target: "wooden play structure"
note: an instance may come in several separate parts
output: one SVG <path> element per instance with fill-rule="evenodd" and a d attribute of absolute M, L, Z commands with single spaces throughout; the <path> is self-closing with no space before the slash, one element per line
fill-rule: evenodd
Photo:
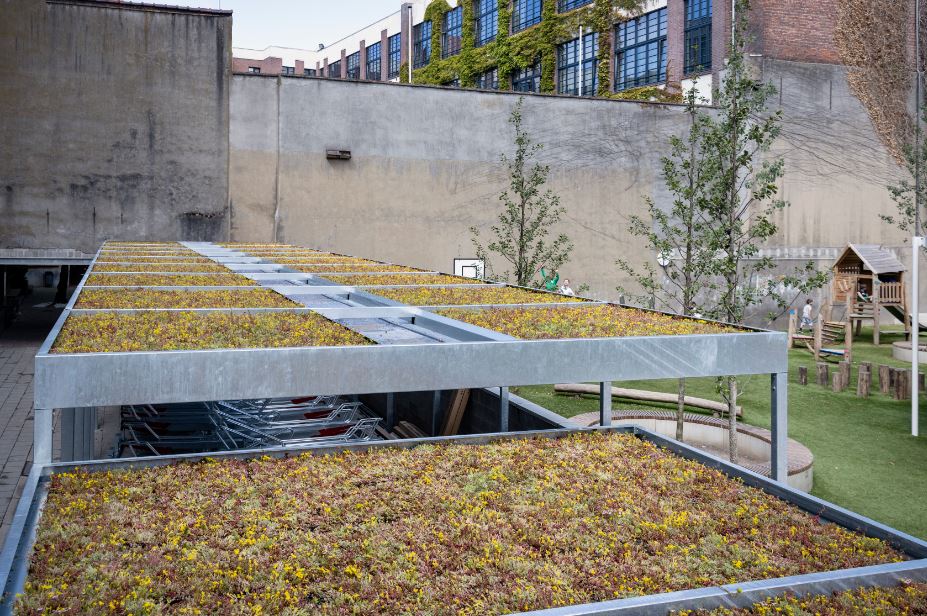
<path fill-rule="evenodd" d="M 831 304 L 822 311 L 826 315 L 832 314 L 834 308 L 840 306 L 845 308 L 846 321 L 855 328 L 855 333 L 859 335 L 863 320 L 870 320 L 873 324 L 873 343 L 879 345 L 880 310 L 884 308 L 904 324 L 905 332 L 909 334 L 912 320 L 908 312 L 907 296 L 904 276 L 906 268 L 892 252 L 878 245 L 862 244 L 848 244 L 833 265 L 831 296 Z"/>
<path fill-rule="evenodd" d="M 796 310 L 789 310 L 788 337 L 788 348 L 792 348 L 797 345 L 805 346 L 812 352 L 816 360 L 833 358 L 839 361 L 851 362 L 853 335 L 853 330 L 850 320 L 844 321 L 827 321 L 823 315 L 819 314 L 815 321 L 811 334 L 802 333 L 798 328 L 798 323 Z"/>

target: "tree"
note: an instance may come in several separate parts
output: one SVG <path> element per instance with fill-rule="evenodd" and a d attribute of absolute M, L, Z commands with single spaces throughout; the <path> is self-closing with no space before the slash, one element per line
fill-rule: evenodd
<path fill-rule="evenodd" d="M 635 294 L 620 286 L 616 289 L 640 303 L 646 303 L 649 298 L 652 307 L 660 307 L 679 314 L 692 315 L 700 310 L 697 300 L 710 275 L 709 229 L 704 225 L 702 213 L 708 206 L 706 199 L 709 179 L 699 155 L 704 151 L 706 131 L 708 127 L 706 114 L 699 112 L 697 96 L 694 88 L 685 96 L 685 112 L 689 120 L 689 132 L 683 137 L 673 136 L 670 140 L 670 155 L 661 158 L 663 179 L 673 199 L 671 208 L 667 211 L 658 207 L 652 198 L 646 196 L 647 219 L 636 215 L 630 216 L 629 233 L 644 240 L 646 247 L 659 257 L 662 275 L 648 262 L 639 271 L 626 260 L 618 259 L 617 264 L 642 290 L 642 294 Z M 676 439 L 683 440 L 684 424 L 685 379 L 679 379 L 678 388 Z"/>
<path fill-rule="evenodd" d="M 916 122 L 911 140 L 904 147 L 903 151 L 905 167 L 909 177 L 902 178 L 899 182 L 889 185 L 888 189 L 897 209 L 896 215 L 879 215 L 883 221 L 913 235 L 921 235 L 921 225 L 927 211 L 927 140 L 920 122 Z M 927 104 L 920 111 L 923 121 L 927 121 Z"/>
<path fill-rule="evenodd" d="M 631 232 L 646 239 L 648 245 L 665 263 L 665 280 L 658 280 L 652 265 L 637 273 L 619 261 L 621 267 L 654 299 L 658 296 L 669 307 L 683 313 L 701 312 L 708 317 L 743 325 L 749 309 L 771 299 L 782 309 L 788 306 L 787 288 L 803 294 L 826 283 L 827 272 L 816 272 L 812 262 L 760 285 L 748 283 L 771 272 L 776 267 L 771 257 L 761 255 L 761 247 L 779 231 L 772 217 L 789 204 L 780 198 L 778 184 L 784 173 L 784 159 L 768 154 L 781 130 L 781 112 L 766 112 L 767 101 L 776 91 L 774 86 L 757 81 L 746 66 L 745 45 L 749 0 L 735 0 L 736 20 L 727 62 L 719 88 L 714 92 L 715 112 L 695 107 L 694 93 L 687 96 L 686 111 L 690 118 L 689 134 L 671 141 L 671 156 L 664 159 L 664 180 L 675 201 L 668 213 L 648 202 L 649 222 L 632 218 Z M 730 459 L 737 462 L 736 418 L 737 384 L 734 376 L 719 380 L 719 392 L 728 404 Z M 681 382 L 676 434 L 681 434 L 679 427 L 685 387 Z"/>
<path fill-rule="evenodd" d="M 554 271 L 567 261 L 574 244 L 562 232 L 549 243 L 550 228 L 559 223 L 566 209 L 560 205 L 559 197 L 549 190 L 542 191 L 549 173 L 549 167 L 532 160 L 543 146 L 533 141 L 522 125 L 522 112 L 523 98 L 519 98 L 508 119 L 515 132 L 515 152 L 513 156 L 502 155 L 501 161 L 508 171 L 510 187 L 499 196 L 502 206 L 495 224 L 490 227 L 491 239 L 484 246 L 477 226 L 469 228 L 478 258 L 483 260 L 487 274 L 495 276 L 491 256 L 496 255 L 508 263 L 498 276 L 521 286 L 541 286 L 535 282 L 535 275 L 540 267 L 544 266 Z"/>
<path fill-rule="evenodd" d="M 781 286 L 797 288 L 801 293 L 823 285 L 827 279 L 827 273 L 815 273 L 811 262 L 793 273 L 761 286 L 747 284 L 750 280 L 774 269 L 775 265 L 771 257 L 759 255 L 761 246 L 779 231 L 772 215 L 789 205 L 779 195 L 778 183 L 784 175 L 784 159 L 768 155 L 781 130 L 781 111 L 766 113 L 766 104 L 776 89 L 753 78 L 746 64 L 745 49 L 749 0 L 735 0 L 736 18 L 727 64 L 720 87 L 715 93 L 715 104 L 720 110 L 706 122 L 706 171 L 710 178 L 703 223 L 710 229 L 709 245 L 714 283 L 710 288 L 713 301 L 706 306 L 706 314 L 733 324 L 742 324 L 749 308 L 770 297 L 781 307 L 787 303 L 780 290 Z M 729 452 L 732 462 L 737 460 L 736 417 L 737 383 L 735 377 L 728 377 L 719 387 L 728 404 L 729 428 Z"/>

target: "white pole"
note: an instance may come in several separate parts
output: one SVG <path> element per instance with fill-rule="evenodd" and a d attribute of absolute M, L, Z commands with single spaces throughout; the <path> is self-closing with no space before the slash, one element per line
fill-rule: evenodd
<path fill-rule="evenodd" d="M 919 369 L 919 329 L 920 325 L 919 310 L 919 252 L 924 243 L 924 237 L 915 235 L 912 239 L 911 298 L 912 321 L 911 326 L 911 348 L 912 352 L 911 377 L 911 431 L 913 436 L 917 437 L 919 433 L 919 385 L 918 381 Z"/>
<path fill-rule="evenodd" d="M 414 30 L 413 21 L 413 15 L 412 6 L 409 4 L 408 11 L 409 15 L 408 20 L 409 27 L 408 48 L 408 80 L 410 84 L 413 82 L 413 34 Z M 433 23 L 431 27 L 435 27 Z"/>

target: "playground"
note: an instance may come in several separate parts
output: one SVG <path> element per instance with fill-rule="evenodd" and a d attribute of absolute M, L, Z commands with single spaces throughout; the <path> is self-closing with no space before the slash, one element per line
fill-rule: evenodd
<path fill-rule="evenodd" d="M 789 350 L 789 436 L 807 446 L 815 455 L 813 495 L 853 510 L 919 537 L 927 537 L 927 520 L 922 513 L 927 507 L 927 473 L 920 471 L 927 456 L 927 441 L 910 436 L 910 401 L 899 401 L 874 386 L 868 398 L 856 397 L 856 381 L 859 364 L 868 362 L 875 366 L 885 364 L 898 369 L 908 368 L 910 364 L 892 358 L 892 342 L 906 339 L 904 329 L 899 325 L 882 328 L 880 346 L 872 344 L 872 328 L 864 325 L 853 346 L 850 384 L 844 391 L 834 392 L 832 388 L 819 386 L 812 381 L 807 385 L 799 384 L 799 368 L 805 368 L 814 375 L 816 360 L 804 347 Z M 517 394 L 568 418 L 598 410 L 598 397 L 557 394 L 551 386 L 518 387 Z M 769 428 L 769 401 L 766 379 L 748 376 L 740 381 L 739 403 L 743 405 L 743 423 Z M 689 379 L 687 383 L 687 395 L 719 400 L 714 379 Z M 615 410 L 638 409 L 675 410 L 675 403 L 636 402 L 615 398 L 612 405 Z M 638 387 L 670 394 L 677 392 L 677 380 L 621 382 L 621 387 Z M 927 414 L 921 404 L 921 425 L 927 425 Z"/>

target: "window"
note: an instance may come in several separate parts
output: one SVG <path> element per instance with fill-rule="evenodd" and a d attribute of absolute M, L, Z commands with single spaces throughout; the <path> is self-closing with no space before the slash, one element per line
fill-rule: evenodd
<path fill-rule="evenodd" d="M 498 0 L 477 0 L 476 9 L 476 46 L 481 46 L 493 41 L 496 37 L 498 30 Z"/>
<path fill-rule="evenodd" d="M 571 10 L 591 3 L 594 0 L 559 0 L 558 12 L 563 12 Z"/>
<path fill-rule="evenodd" d="M 497 67 L 476 75 L 475 87 L 480 89 L 495 90 L 499 90 L 498 75 L 498 71 Z"/>
<path fill-rule="evenodd" d="M 328 77 L 341 78 L 341 71 L 340 60 L 335 62 L 328 65 Z"/>
<path fill-rule="evenodd" d="M 371 80 L 381 80 L 381 46 L 379 42 L 372 44 L 366 48 L 366 79 Z"/>
<path fill-rule="evenodd" d="M 526 68 L 515 70 L 512 74 L 512 86 L 514 91 L 527 92 L 540 92 L 541 66 L 539 59 L 532 65 Z"/>
<path fill-rule="evenodd" d="M 360 75 L 360 59 L 359 52 L 352 53 L 346 57 L 346 75 L 347 79 L 359 79 Z"/>
<path fill-rule="evenodd" d="M 542 0 L 514 0 L 512 15 L 512 30 L 515 32 L 525 29 L 540 22 L 542 10 Z"/>
<path fill-rule="evenodd" d="M 442 50 L 441 57 L 446 58 L 458 54 L 461 49 L 462 27 L 462 7 L 458 6 L 444 14 L 441 41 Z"/>
<path fill-rule="evenodd" d="M 431 21 L 425 21 L 413 27 L 413 68 L 419 68 L 426 65 L 430 62 L 431 52 L 431 41 L 432 25 Z"/>
<path fill-rule="evenodd" d="M 398 77 L 401 65 L 401 47 L 402 43 L 401 38 L 401 34 L 396 34 L 388 38 L 388 79 L 394 79 Z"/>
<path fill-rule="evenodd" d="M 616 29 L 616 72 L 615 87 L 616 91 L 666 81 L 667 10 L 663 8 L 646 14 L 636 19 L 629 20 L 618 25 Z"/>
<path fill-rule="evenodd" d="M 442 85 L 446 87 L 451 87 L 458 88 L 460 87 L 460 83 L 459 76 L 451 81 L 447 82 L 443 84 Z"/>
<path fill-rule="evenodd" d="M 259 74 L 262 72 L 261 71 L 260 67 L 249 66 L 248 69 L 248 73 L 251 74 Z"/>
<path fill-rule="evenodd" d="M 284 75 L 288 75 L 290 76 L 295 75 L 295 67 L 287 66 L 282 66 L 282 69 L 281 74 Z"/>
<path fill-rule="evenodd" d="M 305 69 L 304 70 L 304 76 L 311 76 L 313 77 L 317 75 L 317 73 L 316 69 L 311 69 L 307 68 Z"/>
<path fill-rule="evenodd" d="M 711 35 L 712 7 L 711 0 L 685 0 L 685 7 L 684 74 L 705 72 L 711 70 Z"/>
<path fill-rule="evenodd" d="M 587 96 L 595 95 L 597 86 L 597 71 L 598 33 L 593 32 L 558 46 L 558 93 L 565 94 Z"/>

